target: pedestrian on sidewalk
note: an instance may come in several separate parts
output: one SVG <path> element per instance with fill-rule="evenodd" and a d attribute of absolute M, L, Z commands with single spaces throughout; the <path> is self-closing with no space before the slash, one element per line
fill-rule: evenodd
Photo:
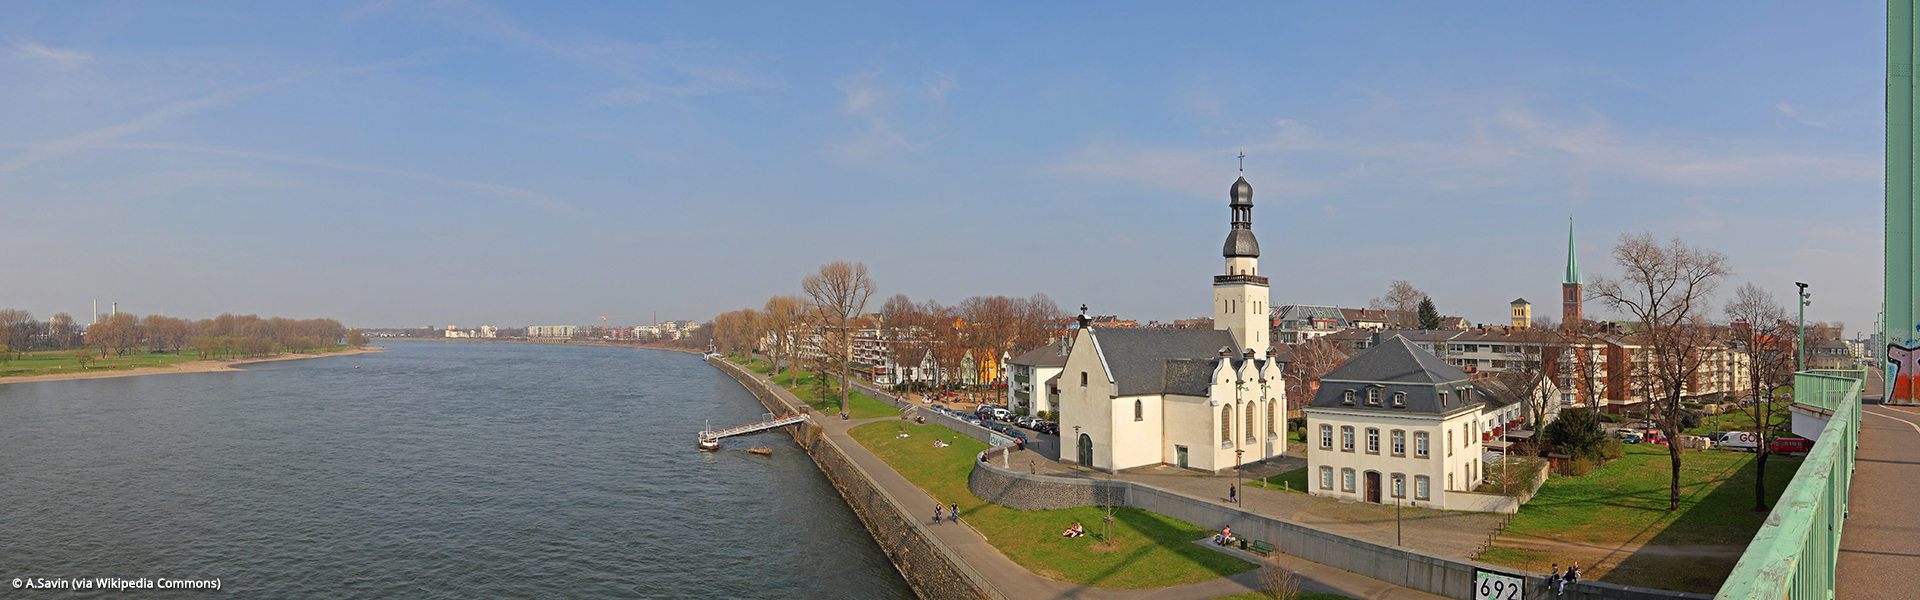
<path fill-rule="evenodd" d="M 941 503 L 936 502 L 935 515 L 934 513 L 933 522 L 937 523 L 941 520 L 944 507 Z"/>
<path fill-rule="evenodd" d="M 950 517 L 949 518 L 950 522 L 958 523 L 959 517 L 959 513 L 957 503 L 951 505 Z"/>
<path fill-rule="evenodd" d="M 1229 484 L 1229 503 L 1237 503 L 1237 493 L 1236 486 L 1232 484 Z"/>

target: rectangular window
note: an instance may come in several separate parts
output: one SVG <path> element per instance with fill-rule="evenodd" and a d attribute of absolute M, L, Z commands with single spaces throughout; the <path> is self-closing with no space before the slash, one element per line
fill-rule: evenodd
<path fill-rule="evenodd" d="M 1398 473 L 1391 475 L 1391 495 L 1395 498 L 1406 498 L 1405 475 Z"/>
<path fill-rule="evenodd" d="M 1371 454 L 1378 454 L 1380 447 L 1380 437 L 1378 428 L 1368 428 L 1366 431 L 1367 452 Z"/>
<path fill-rule="evenodd" d="M 1450 457 L 1453 453 L 1454 441 L 1454 433 L 1450 429 L 1447 433 L 1447 444 L 1446 448 L 1447 452 L 1446 455 Z"/>
<path fill-rule="evenodd" d="M 1426 432 L 1415 432 L 1415 452 L 1417 457 L 1426 459 L 1429 455 L 1429 434 Z"/>
<path fill-rule="evenodd" d="M 1395 392 L 1393 396 L 1393 406 L 1397 408 L 1401 408 L 1405 407 L 1405 402 L 1406 392 Z"/>
<path fill-rule="evenodd" d="M 1342 491 L 1349 492 L 1355 491 L 1355 472 L 1352 468 L 1342 469 Z"/>
<path fill-rule="evenodd" d="M 1443 407 L 1448 406 L 1448 391 L 1442 390 L 1438 392 L 1439 403 Z"/>
<path fill-rule="evenodd" d="M 1378 406 L 1380 403 L 1380 388 L 1376 387 L 1368 387 L 1368 398 L 1367 403 L 1371 406 Z"/>
<path fill-rule="evenodd" d="M 1088 385 L 1088 372 L 1080 372 L 1080 386 L 1085 387 Z"/>
<path fill-rule="evenodd" d="M 1334 477 L 1333 467 L 1329 466 L 1324 466 L 1320 468 L 1321 489 L 1333 489 Z"/>
<path fill-rule="evenodd" d="M 1395 430 L 1391 432 L 1392 454 L 1398 456 L 1404 456 L 1406 447 L 1405 432 L 1400 430 Z"/>
<path fill-rule="evenodd" d="M 1342 438 L 1342 450 L 1350 452 L 1354 450 L 1355 443 L 1354 434 L 1354 428 L 1350 426 L 1344 426 L 1341 428 Z"/>
<path fill-rule="evenodd" d="M 1320 426 L 1321 446 L 1324 449 L 1331 449 L 1333 446 L 1333 428 L 1331 425 L 1323 424 Z"/>
<path fill-rule="evenodd" d="M 1414 491 L 1416 500 L 1428 500 L 1430 496 L 1429 489 L 1429 478 L 1424 475 L 1416 475 L 1415 479 Z"/>
<path fill-rule="evenodd" d="M 1354 390 L 1345 390 L 1343 394 L 1343 404 L 1348 405 L 1354 404 Z"/>

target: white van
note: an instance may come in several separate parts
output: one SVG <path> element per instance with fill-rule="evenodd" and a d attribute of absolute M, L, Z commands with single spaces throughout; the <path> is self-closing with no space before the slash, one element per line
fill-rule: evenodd
<path fill-rule="evenodd" d="M 1712 441 L 1719 447 L 1734 450 L 1753 452 L 1757 452 L 1760 438 L 1756 432 L 1722 432 L 1718 438 Z"/>

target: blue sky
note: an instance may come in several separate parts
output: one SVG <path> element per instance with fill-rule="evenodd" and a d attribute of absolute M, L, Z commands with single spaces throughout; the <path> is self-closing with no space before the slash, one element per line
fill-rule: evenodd
<path fill-rule="evenodd" d="M 1815 286 L 1809 316 L 1868 330 L 1880 297 L 1885 11 L 1883 3 L 1009 3 L 997 5 L 425 2 L 356 3 L 9 3 L 0 27 L 0 249 L 11 259 L 0 306 L 85 315 L 93 298 L 136 312 L 200 318 L 226 312 L 339 319 L 352 326 L 588 324 L 597 314 L 701 320 L 790 292 L 821 262 L 864 260 L 882 292 L 951 303 L 972 295 L 1049 295 L 1060 304 L 1151 321 L 1207 315 L 1241 146 L 1274 303 L 1363 305 L 1400 278 L 1430 292 L 1443 312 L 1499 323 L 1516 296 L 1555 314 L 1569 215 L 1579 221 L 1581 264 L 1589 277 L 1613 271 L 1606 253 L 1620 233 L 1643 230 L 1728 253 L 1737 272 L 1722 294 L 1749 279 L 1783 297 L 1801 280 Z"/>

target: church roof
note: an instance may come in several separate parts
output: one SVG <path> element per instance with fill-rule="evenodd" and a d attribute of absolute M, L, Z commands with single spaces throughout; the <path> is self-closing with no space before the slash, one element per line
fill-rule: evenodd
<path fill-rule="evenodd" d="M 1229 330 L 1168 329 L 1112 329 L 1098 328 L 1090 330 L 1097 347 L 1116 384 L 1116 394 L 1126 396 L 1163 393 L 1187 393 L 1169 391 L 1169 373 L 1173 374 L 1173 383 L 1186 390 L 1189 373 L 1168 366 L 1168 361 L 1182 359 L 1217 359 L 1221 347 L 1238 348 Z M 1201 375 L 1201 381 L 1210 381 L 1212 371 L 1210 366 L 1208 372 Z"/>
<path fill-rule="evenodd" d="M 1223 257 L 1252 257 L 1257 258 L 1260 254 L 1258 243 L 1254 235 L 1250 230 L 1240 229 L 1232 229 L 1223 246 Z"/>
<path fill-rule="evenodd" d="M 1322 376 L 1321 380 L 1416 383 L 1438 383 L 1468 380 L 1468 375 L 1431 354 L 1415 346 L 1403 336 L 1395 335 L 1377 345 L 1351 358 L 1345 363 Z"/>

